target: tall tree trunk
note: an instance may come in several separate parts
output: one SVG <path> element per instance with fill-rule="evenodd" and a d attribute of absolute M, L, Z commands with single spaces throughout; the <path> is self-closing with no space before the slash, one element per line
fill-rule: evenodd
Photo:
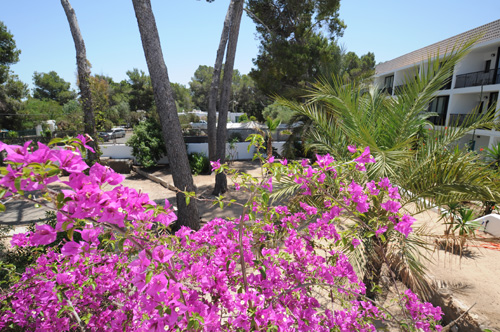
<path fill-rule="evenodd" d="M 169 80 L 167 68 L 164 61 L 158 32 L 150 0 L 132 0 L 138 24 L 146 60 L 148 67 L 154 92 L 154 96 L 163 134 L 167 149 L 167 154 L 175 186 L 181 190 L 194 192 L 196 190 L 191 173 L 184 141 L 171 86 Z M 189 205 L 186 205 L 184 193 L 177 193 L 178 219 L 178 224 L 187 226 L 195 230 L 199 229 L 199 214 L 196 201 L 192 200 Z"/>
<path fill-rule="evenodd" d="M 91 97 L 90 80 L 90 70 L 86 55 L 86 49 L 84 41 L 80 31 L 76 15 L 74 10 L 68 0 L 60 0 L 66 14 L 74 42 L 76 51 L 77 66 L 78 72 L 78 82 L 84 115 L 84 131 L 95 139 L 88 144 L 97 152 L 95 153 L 88 151 L 88 158 L 90 162 L 97 161 L 98 159 L 98 147 L 95 129 L 95 120 Z"/>
<path fill-rule="evenodd" d="M 216 155 L 216 159 L 220 159 L 221 163 L 225 162 L 227 131 L 227 121 L 233 71 L 236 51 L 244 2 L 243 0 L 234 0 L 234 5 L 230 29 L 226 60 L 224 67 L 223 82 L 220 101 L 219 114 L 217 130 Z M 216 181 L 213 194 L 215 195 L 219 195 L 227 191 L 227 179 L 225 173 L 220 173 L 216 175 Z"/>
<path fill-rule="evenodd" d="M 217 52 L 211 85 L 209 93 L 207 121 L 208 143 L 209 158 L 212 162 L 216 160 L 216 141 L 217 129 L 216 122 L 217 120 L 216 115 L 217 97 L 219 93 L 220 75 L 226 47 L 229 36 L 230 26 L 232 19 L 234 4 L 235 0 L 231 0 L 225 19 L 222 32 L 219 46 Z"/>

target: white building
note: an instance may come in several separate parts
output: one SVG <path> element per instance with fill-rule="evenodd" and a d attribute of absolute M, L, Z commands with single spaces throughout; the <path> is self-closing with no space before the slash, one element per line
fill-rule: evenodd
<path fill-rule="evenodd" d="M 375 84 L 394 96 L 398 94 L 398 87 L 404 84 L 405 78 L 414 76 L 423 70 L 426 62 L 430 56 L 449 51 L 455 46 L 477 36 L 481 36 L 470 52 L 454 69 L 452 80 L 444 89 L 440 90 L 435 100 L 431 104 L 428 110 L 438 113 L 437 117 L 428 118 L 436 125 L 445 126 L 455 123 L 460 122 L 478 106 L 478 113 L 484 112 L 494 104 L 500 117 L 499 105 L 498 101 L 500 88 L 500 20 L 498 20 L 468 31 L 380 64 L 376 66 Z M 464 141 L 475 141 L 475 150 L 492 146 L 500 143 L 500 131 L 479 129 L 467 136 Z"/>
<path fill-rule="evenodd" d="M 228 121 L 229 123 L 234 122 L 232 123 L 237 123 L 240 116 L 241 116 L 246 113 L 240 112 L 228 112 Z M 193 110 L 193 111 L 182 113 L 187 114 L 193 114 L 197 116 L 202 120 L 207 120 L 207 117 L 208 113 L 204 111 L 198 110 Z M 218 112 L 216 112 L 216 117 L 218 120 Z"/>

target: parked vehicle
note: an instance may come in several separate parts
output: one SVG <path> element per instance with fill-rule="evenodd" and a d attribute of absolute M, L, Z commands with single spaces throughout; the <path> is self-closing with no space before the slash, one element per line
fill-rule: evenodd
<path fill-rule="evenodd" d="M 126 136 L 126 133 L 124 128 L 116 127 L 118 128 L 112 128 L 110 133 L 113 135 L 113 138 L 121 138 Z"/>
<path fill-rule="evenodd" d="M 106 142 L 113 138 L 111 133 L 109 132 L 100 132 L 99 131 L 98 136 L 103 139 L 104 142 Z"/>

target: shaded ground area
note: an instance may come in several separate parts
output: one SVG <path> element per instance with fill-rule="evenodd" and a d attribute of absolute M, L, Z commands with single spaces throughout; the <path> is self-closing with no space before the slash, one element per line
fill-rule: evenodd
<path fill-rule="evenodd" d="M 35 208 L 33 203 L 16 200 L 10 200 L 5 203 L 6 211 L 0 215 L 0 225 L 12 226 L 16 229 L 10 233 L 12 234 L 26 231 L 21 226 L 28 225 L 45 219 L 45 208 Z M 126 175 L 122 185 L 136 189 L 148 194 L 151 199 L 162 206 L 167 198 L 172 205 L 176 205 L 175 193 L 156 183 L 134 172 L 130 174 Z M 210 202 L 198 202 L 202 220 L 207 221 L 214 218 L 218 218 L 238 217 L 243 210 L 235 205 L 230 208 L 226 208 L 222 211 L 219 206 L 215 206 Z M 215 174 L 194 176 L 194 180 L 198 189 L 198 193 L 202 193 L 205 198 L 210 199 L 214 197 L 211 194 L 215 180 Z M 260 176 L 260 167 L 258 162 L 244 161 L 239 161 L 232 164 L 233 169 L 244 171 L 256 176 Z M 173 185 L 172 174 L 167 166 L 160 166 L 143 170 L 160 178 Z M 248 198 L 248 194 L 234 190 L 234 186 L 228 178 L 229 192 L 226 194 L 227 200 L 234 199 L 243 204 Z"/>

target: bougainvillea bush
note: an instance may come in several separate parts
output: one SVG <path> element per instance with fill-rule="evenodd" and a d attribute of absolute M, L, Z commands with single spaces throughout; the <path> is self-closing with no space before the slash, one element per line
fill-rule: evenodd
<path fill-rule="evenodd" d="M 56 210 L 57 222 L 55 228 L 40 223 L 32 233 L 14 235 L 11 244 L 20 247 L 47 248 L 22 275 L 12 275 L 12 288 L 0 294 L 0 329 L 40 331 L 375 331 L 374 320 L 394 320 L 390 312 L 365 296 L 365 286 L 357 276 L 344 253 L 338 249 L 340 244 L 359 245 L 359 240 L 337 230 L 341 218 L 348 217 L 353 219 L 375 209 L 380 216 L 366 225 L 381 242 L 386 232 L 395 231 L 408 235 L 413 219 L 400 213 L 397 190 L 388 179 L 367 183 L 355 182 L 352 175 L 364 171 L 366 164 L 374 161 L 368 148 L 349 147 L 354 159 L 349 163 L 339 164 L 329 156 L 318 156 L 313 164 L 307 160 L 295 162 L 263 160 L 264 176 L 257 179 L 245 174 L 230 173 L 227 166 L 213 163 L 213 170 L 229 172 L 235 181 L 236 190 L 248 191 L 250 198 L 241 208 L 241 217 L 231 220 L 213 219 L 196 232 L 184 227 L 172 235 L 169 228 L 177 218 L 166 200 L 165 206 L 157 206 L 146 194 L 120 185 L 124 177 L 99 164 L 88 167 L 84 160 L 88 137 L 80 136 L 75 139 L 55 139 L 49 144 L 14 146 L 0 143 L 0 151 L 5 150 L 7 166 L 1 169 L 0 197 L 26 200 Z M 407 317 L 398 321 L 404 330 L 439 330 L 440 309 L 422 302 L 409 290 L 397 300 Z M 269 204 L 274 182 L 286 179 L 299 185 L 303 198 L 323 190 L 326 194 L 320 208 L 300 201 L 298 208 Z M 67 233 L 67 239 L 55 244 L 59 232 Z M 222 206 L 233 203 L 218 197 L 217 202 Z M 57 192 L 52 184 L 65 184 L 64 189 Z M 197 198 L 187 192 L 188 200 Z"/>

